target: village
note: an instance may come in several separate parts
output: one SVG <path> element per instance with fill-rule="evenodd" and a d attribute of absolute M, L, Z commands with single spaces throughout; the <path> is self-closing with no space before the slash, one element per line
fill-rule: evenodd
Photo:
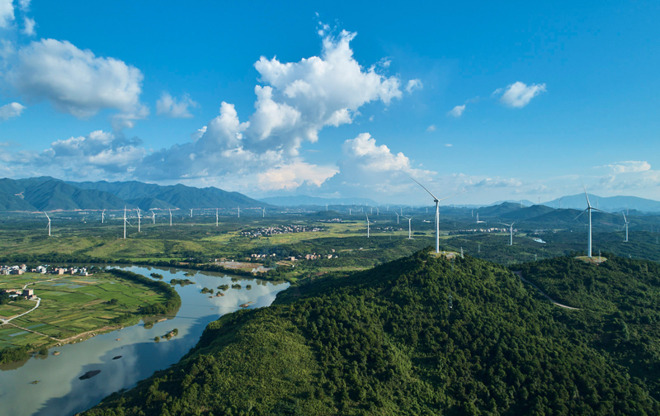
<path fill-rule="evenodd" d="M 29 270 L 25 264 L 8 266 L 4 265 L 0 266 L 0 276 L 18 275 L 22 275 L 28 272 L 41 274 L 42 275 L 48 274 L 60 276 L 68 275 L 83 276 L 90 276 L 91 274 L 86 267 L 76 268 L 78 267 L 52 267 L 48 265 L 40 265 Z M 16 300 L 21 299 L 30 300 L 34 300 L 38 299 L 34 293 L 34 289 L 28 289 L 27 286 L 31 283 L 26 283 L 22 289 L 0 289 L 0 295 L 6 295 L 7 300 Z"/>
<path fill-rule="evenodd" d="M 265 237 L 274 235 L 291 233 L 314 232 L 319 232 L 324 231 L 323 227 L 310 226 L 298 225 L 289 225 L 285 226 L 267 227 L 262 227 L 250 230 L 241 231 L 240 235 L 251 238 Z"/>

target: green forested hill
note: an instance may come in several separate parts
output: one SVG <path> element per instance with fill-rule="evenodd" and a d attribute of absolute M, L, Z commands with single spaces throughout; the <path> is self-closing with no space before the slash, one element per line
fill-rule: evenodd
<path fill-rule="evenodd" d="M 198 345 L 179 364 L 160 372 L 128 392 L 111 396 L 87 415 L 239 415 L 298 415 L 499 414 L 520 415 L 575 414 L 659 414 L 660 407 L 643 378 L 631 377 L 629 368 L 617 362 L 609 353 L 593 345 L 587 328 L 570 326 L 586 312 L 565 310 L 554 306 L 521 283 L 513 273 L 503 267 L 472 258 L 448 260 L 419 251 L 416 255 L 348 276 L 329 277 L 286 290 L 272 307 L 230 314 L 209 325 Z"/>

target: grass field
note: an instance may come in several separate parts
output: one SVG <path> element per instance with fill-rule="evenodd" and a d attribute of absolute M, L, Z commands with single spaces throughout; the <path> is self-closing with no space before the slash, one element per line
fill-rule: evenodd
<path fill-rule="evenodd" d="M 21 276 L 3 276 L 0 280 L 0 288 L 7 289 L 21 288 L 25 283 L 32 283 L 29 288 L 34 289 L 35 295 L 42 299 L 39 308 L 22 317 L 12 320 L 10 324 L 0 326 L 0 349 L 12 346 L 21 346 L 32 344 L 34 348 L 55 343 L 54 338 L 62 340 L 87 332 L 113 326 L 113 319 L 123 315 L 136 313 L 141 306 L 165 301 L 164 297 L 142 285 L 103 273 L 90 276 L 56 276 L 29 273 Z M 17 315 L 34 307 L 37 302 L 23 300 L 0 306 L 0 316 L 7 318 Z M 25 331 L 22 327 L 36 332 Z M 54 277 L 57 280 L 45 281 Z"/>

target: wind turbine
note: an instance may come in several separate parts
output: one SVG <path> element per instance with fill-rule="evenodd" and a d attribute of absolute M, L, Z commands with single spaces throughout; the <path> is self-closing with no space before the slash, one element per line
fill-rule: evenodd
<path fill-rule="evenodd" d="M 152 211 L 152 223 L 155 224 L 155 211 Z"/>
<path fill-rule="evenodd" d="M 477 211 L 476 222 L 477 224 L 484 223 L 486 223 L 486 221 L 480 221 L 479 218 L 479 214 Z"/>
<path fill-rule="evenodd" d="M 102 225 L 104 222 L 105 212 L 105 208 L 103 211 L 102 209 L 102 217 L 101 215 Z"/>
<path fill-rule="evenodd" d="M 580 216 L 586 211 L 588 215 L 588 223 L 589 227 L 588 232 L 588 240 L 587 255 L 590 259 L 592 256 L 592 215 L 591 213 L 593 210 L 600 211 L 599 209 L 593 207 L 590 203 L 586 189 L 584 186 L 584 191 L 587 204 L 587 208 L 578 215 L 576 219 Z"/>
<path fill-rule="evenodd" d="M 237 218 L 240 218 L 240 206 L 238 206 L 237 209 Z"/>
<path fill-rule="evenodd" d="M 370 238 L 370 224 L 369 219 L 367 214 L 365 213 L 367 224 L 367 238 Z"/>
<path fill-rule="evenodd" d="M 411 177 L 410 178 L 426 191 L 430 195 L 431 195 L 434 200 L 435 204 L 435 215 L 436 235 L 436 253 L 439 253 L 439 204 L 440 200 L 418 181 Z M 448 197 L 441 199 L 444 200 L 450 198 Z"/>
<path fill-rule="evenodd" d="M 124 207 L 123 225 L 123 239 L 126 239 L 126 228 L 127 220 L 126 211 L 126 207 Z"/>
<path fill-rule="evenodd" d="M 510 223 L 512 224 L 501 223 L 501 224 L 506 226 L 509 227 L 510 235 L 510 241 L 509 245 L 512 246 L 513 244 L 513 224 L 514 226 L 515 222 Z"/>
<path fill-rule="evenodd" d="M 265 218 L 266 209 L 264 206 L 262 209 L 262 218 Z"/>
<path fill-rule="evenodd" d="M 395 211 L 395 213 L 397 220 L 397 224 L 399 224 L 399 217 L 400 217 L 398 213 Z"/>
<path fill-rule="evenodd" d="M 411 223 L 412 217 L 403 217 L 408 220 L 409 224 L 409 235 L 408 239 L 410 240 L 412 239 L 411 234 Z"/>
<path fill-rule="evenodd" d="M 193 216 L 193 210 L 191 207 L 190 212 L 190 218 L 194 217 Z"/>
<path fill-rule="evenodd" d="M 172 226 L 172 213 L 171 209 L 167 209 L 169 210 L 169 225 Z"/>
<path fill-rule="evenodd" d="M 138 232 L 141 233 L 141 212 L 139 208 L 137 208 L 138 227 Z"/>
<path fill-rule="evenodd" d="M 47 212 L 44 211 L 44 213 L 46 216 L 48 220 L 48 226 L 47 224 L 48 234 L 49 238 L 51 235 L 51 220 L 47 213 Z"/>
<path fill-rule="evenodd" d="M 628 242 L 628 228 L 629 222 L 626 217 L 625 213 L 622 212 L 622 213 L 624 220 L 625 234 L 625 238 L 624 242 Z"/>
<path fill-rule="evenodd" d="M 219 210 L 220 209 L 216 208 L 216 227 L 220 226 L 219 225 Z"/>

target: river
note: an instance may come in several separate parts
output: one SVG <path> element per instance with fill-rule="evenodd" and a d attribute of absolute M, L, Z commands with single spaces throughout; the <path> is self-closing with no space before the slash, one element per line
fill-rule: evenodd
<path fill-rule="evenodd" d="M 136 325 L 96 336 L 83 342 L 50 348 L 47 358 L 33 357 L 17 369 L 0 371 L 0 414 L 16 416 L 61 416 L 74 414 L 96 405 L 106 396 L 116 391 L 132 387 L 140 380 L 179 361 L 197 342 L 207 324 L 223 315 L 240 309 L 240 305 L 249 303 L 249 308 L 256 308 L 270 305 L 278 292 L 287 288 L 287 283 L 276 284 L 257 280 L 232 277 L 198 271 L 194 276 L 185 276 L 186 270 L 134 267 L 124 269 L 147 276 L 154 272 L 162 274 L 167 283 L 173 278 L 193 280 L 195 284 L 175 287 L 183 303 L 175 317 L 155 324 L 147 329 L 142 322 Z M 216 290 L 218 285 L 239 283 L 242 289 L 228 289 L 222 298 L 199 293 L 204 286 Z M 100 369 L 98 375 L 83 380 L 79 379 L 83 374 Z M 179 334 L 169 340 L 164 339 L 163 335 L 176 328 Z M 162 337 L 160 342 L 153 341 L 156 336 Z M 58 351 L 60 355 L 54 356 L 53 351 Z"/>

